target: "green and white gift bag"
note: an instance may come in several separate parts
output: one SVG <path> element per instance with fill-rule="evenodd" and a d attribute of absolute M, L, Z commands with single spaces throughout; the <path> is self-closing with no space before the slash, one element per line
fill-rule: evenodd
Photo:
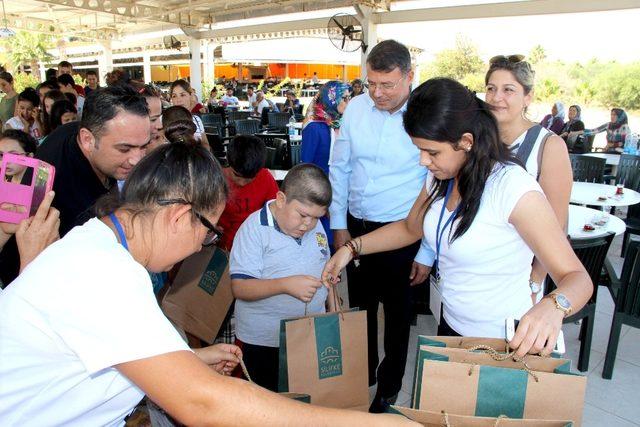
<path fill-rule="evenodd" d="M 579 426 L 581 422 L 587 378 L 570 372 L 571 360 L 533 356 L 527 356 L 523 362 L 497 356 L 496 349 L 490 350 L 491 354 L 481 350 L 423 345 L 424 339 L 418 345 L 412 402 L 412 408 L 437 412 L 444 411 L 449 414 L 489 417 L 505 416 L 514 419 L 570 420 Z M 482 339 L 474 338 L 471 349 L 481 346 L 490 349 L 500 344 L 495 340 L 488 340 L 486 344 L 482 344 Z"/>
<path fill-rule="evenodd" d="M 279 380 L 279 391 L 301 393 L 311 395 L 311 404 L 337 408 L 368 409 L 368 379 L 366 311 L 342 311 L 283 320 L 280 325 Z"/>

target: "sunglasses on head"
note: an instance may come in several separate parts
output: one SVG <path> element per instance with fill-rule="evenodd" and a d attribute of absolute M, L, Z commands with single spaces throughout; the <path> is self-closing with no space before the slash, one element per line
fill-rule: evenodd
<path fill-rule="evenodd" d="M 521 62 L 525 59 L 525 55 L 515 54 L 513 55 L 507 55 L 509 56 L 502 55 L 498 55 L 493 57 L 488 61 L 492 65 L 498 63 L 503 63 L 505 62 L 514 64 L 515 63 Z"/>

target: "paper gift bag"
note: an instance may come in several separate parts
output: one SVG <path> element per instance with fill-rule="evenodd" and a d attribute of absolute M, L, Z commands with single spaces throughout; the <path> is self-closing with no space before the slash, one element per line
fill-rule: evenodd
<path fill-rule="evenodd" d="M 214 342 L 231 304 L 233 300 L 229 272 L 229 258 L 228 253 L 216 247 L 203 247 L 201 251 L 194 254 L 184 260 L 173 283 L 164 297 L 161 304 L 164 314 L 184 330 L 210 344 Z"/>
<path fill-rule="evenodd" d="M 483 352 L 452 348 L 424 346 L 420 347 L 417 359 L 417 378 L 413 401 L 414 408 L 438 412 L 445 411 L 450 414 L 495 417 L 503 415 L 513 418 L 570 420 L 580 426 L 586 386 L 586 377 L 570 373 L 570 361 L 562 359 L 529 356 L 525 358 L 526 365 L 513 359 L 495 360 L 493 355 Z"/>
<path fill-rule="evenodd" d="M 391 406 L 387 412 L 402 415 L 427 427 L 513 427 L 517 426 L 526 427 L 572 427 L 573 423 L 569 421 L 522 419 L 514 419 L 503 417 L 481 417 L 458 415 L 438 412 L 418 410 L 394 406 Z"/>
<path fill-rule="evenodd" d="M 299 318 L 282 320 L 280 330 L 279 373 L 279 391 L 301 393 L 310 395 L 312 404 L 337 408 L 368 409 L 368 365 L 366 321 L 366 312 L 354 310 L 315 315 Z"/>

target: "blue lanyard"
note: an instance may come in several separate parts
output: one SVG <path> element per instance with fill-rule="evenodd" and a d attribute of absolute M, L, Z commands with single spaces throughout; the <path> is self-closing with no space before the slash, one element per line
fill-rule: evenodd
<path fill-rule="evenodd" d="M 452 226 L 454 218 L 459 210 L 459 206 L 457 206 L 453 213 L 449 217 L 444 224 L 441 232 L 441 227 L 447 203 L 451 195 L 453 189 L 454 179 L 450 179 L 448 185 L 443 204 L 440 214 L 437 227 L 436 234 L 436 248 L 435 271 L 436 278 L 439 279 L 439 270 L 438 266 L 439 260 L 440 248 L 442 241 L 443 236 L 445 231 L 450 224 Z"/>
<path fill-rule="evenodd" d="M 120 239 L 120 242 L 124 248 L 128 251 L 128 246 L 124 231 L 122 227 L 122 226 L 117 218 L 114 213 L 110 213 L 109 217 L 114 225 Z"/>

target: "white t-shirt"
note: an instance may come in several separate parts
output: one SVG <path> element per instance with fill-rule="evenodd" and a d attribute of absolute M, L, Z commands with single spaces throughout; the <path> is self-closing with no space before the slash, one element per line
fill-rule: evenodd
<path fill-rule="evenodd" d="M 118 242 L 113 232 L 98 219 L 92 219 L 43 251 L 0 296 L 0 418 L 2 425 L 31 426 L 57 425 L 100 426 L 123 425 L 125 418 L 145 394 L 112 366 L 117 364 L 172 352 L 189 349 L 163 314 L 156 301 L 148 273 Z"/>
<path fill-rule="evenodd" d="M 24 129 L 24 125 L 22 121 L 18 116 L 14 116 L 5 123 L 5 130 L 10 129 L 21 130 L 19 131 L 28 132 Z M 38 139 L 42 136 L 35 122 L 29 127 L 28 133 L 33 137 Z"/>
<path fill-rule="evenodd" d="M 536 181 L 520 166 L 512 165 L 502 166 L 498 165 L 487 181 L 481 200 L 479 209 L 471 226 L 464 234 L 449 245 L 449 226 L 444 232 L 440 248 L 439 271 L 442 280 L 441 287 L 445 320 L 455 331 L 464 336 L 505 338 L 505 319 L 511 317 L 518 319 L 532 307 L 531 294 L 528 282 L 534 254 L 508 219 L 521 196 L 532 191 L 543 193 Z M 425 216 L 424 233 L 430 247 L 436 249 L 436 230 L 444 199 L 440 199 L 434 202 Z M 428 175 L 426 188 L 431 189 L 432 174 Z M 452 213 L 445 209 L 442 225 Z M 460 223 L 456 220 L 453 227 Z"/>
<path fill-rule="evenodd" d="M 225 94 L 221 97 L 221 101 L 222 101 L 229 105 L 238 105 L 239 103 L 239 101 L 237 97 L 232 95 L 233 96 L 229 96 Z"/>
<path fill-rule="evenodd" d="M 254 105 L 252 104 L 255 103 L 257 99 L 257 95 L 258 94 L 254 93 L 250 96 L 248 96 L 248 101 L 250 105 Z"/>
<path fill-rule="evenodd" d="M 268 101 L 264 98 L 257 104 L 256 109 L 257 113 L 261 116 L 264 108 L 270 108 L 270 105 Z"/>

